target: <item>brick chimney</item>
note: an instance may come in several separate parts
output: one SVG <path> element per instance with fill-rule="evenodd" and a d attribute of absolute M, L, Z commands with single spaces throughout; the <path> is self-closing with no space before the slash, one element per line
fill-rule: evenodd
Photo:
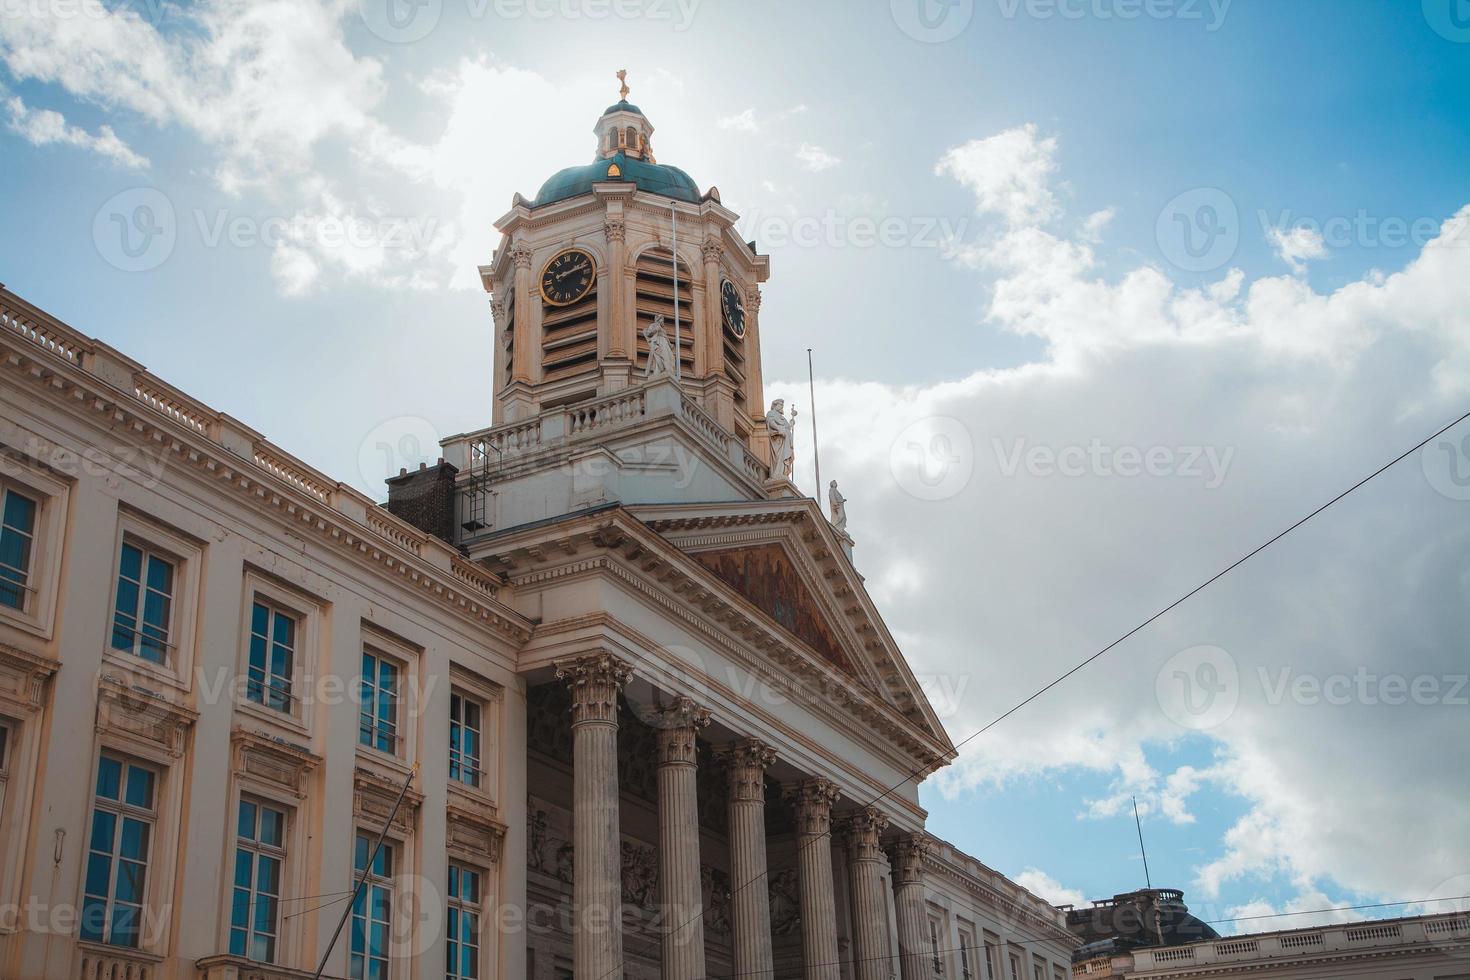
<path fill-rule="evenodd" d="M 387 479 L 388 493 L 387 510 L 424 532 L 435 536 L 452 545 L 455 543 L 455 478 L 459 469 L 441 459 L 433 466 L 421 463 L 418 470 L 413 472 L 403 469 L 397 477 Z"/>

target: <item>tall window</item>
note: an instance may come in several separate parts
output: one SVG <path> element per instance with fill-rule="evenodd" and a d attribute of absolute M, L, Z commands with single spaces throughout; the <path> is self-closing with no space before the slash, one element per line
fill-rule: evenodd
<path fill-rule="evenodd" d="M 985 967 L 986 980 L 997 980 L 1000 968 L 998 946 L 987 940 L 984 945 Z"/>
<path fill-rule="evenodd" d="M 454 690 L 451 694 L 450 715 L 450 753 L 449 766 L 451 779 L 478 788 L 481 782 L 482 728 L 482 704 Z"/>
<path fill-rule="evenodd" d="M 292 709 L 292 688 L 296 655 L 297 620 L 292 616 L 257 599 L 252 608 L 246 694 L 249 699 L 276 710 L 289 713 Z"/>
<path fill-rule="evenodd" d="M 13 490 L 6 489 L 2 491 L 4 505 L 0 507 L 0 605 L 24 611 L 29 590 L 28 584 L 38 505 L 36 501 Z"/>
<path fill-rule="evenodd" d="M 480 872 L 451 863 L 448 870 L 448 901 L 446 957 L 446 977 L 450 980 L 477 980 L 479 973 L 480 941 Z"/>
<path fill-rule="evenodd" d="M 390 753 L 396 753 L 397 748 L 400 695 L 400 669 L 397 663 L 379 655 L 365 651 L 363 655 L 360 688 L 360 722 L 359 743 Z"/>
<path fill-rule="evenodd" d="M 930 918 L 929 923 L 929 929 L 931 948 L 931 957 L 933 972 L 937 975 L 943 975 L 943 965 L 937 920 Z"/>
<path fill-rule="evenodd" d="M 972 980 L 973 974 L 971 963 L 972 949 L 974 945 L 973 937 L 962 932 L 960 936 L 960 950 L 961 980 Z"/>
<path fill-rule="evenodd" d="M 349 970 L 350 980 L 387 980 L 389 973 L 389 960 L 393 897 L 391 881 L 394 853 L 393 846 L 385 841 L 369 865 L 375 839 L 359 833 L 355 839 L 354 871 L 365 882 L 353 905 L 352 912 Z"/>
<path fill-rule="evenodd" d="M 279 927 L 279 906 L 285 854 L 285 812 L 274 807 L 242 798 L 238 807 L 237 839 L 231 909 L 229 950 L 231 954 L 266 963 L 276 962 Z"/>
<path fill-rule="evenodd" d="M 140 945 L 145 901 L 146 880 L 156 816 L 155 807 L 156 773 L 141 765 L 104 754 L 99 761 L 80 926 L 81 939 L 135 948 Z"/>
<path fill-rule="evenodd" d="M 166 661 L 170 643 L 170 632 L 176 570 L 173 562 L 126 540 L 120 550 L 116 603 L 112 634 L 112 647 L 161 665 Z"/>
<path fill-rule="evenodd" d="M 0 815 L 3 815 L 10 764 L 9 751 L 11 739 L 11 723 L 0 718 Z"/>

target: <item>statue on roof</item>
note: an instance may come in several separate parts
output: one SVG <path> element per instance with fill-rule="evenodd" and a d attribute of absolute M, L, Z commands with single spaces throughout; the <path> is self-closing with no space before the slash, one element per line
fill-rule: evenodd
<path fill-rule="evenodd" d="M 615 73 L 621 84 L 620 89 L 620 97 L 622 101 L 626 101 L 630 91 L 629 87 L 626 83 L 627 69 L 620 69 Z"/>
<path fill-rule="evenodd" d="M 675 356 L 664 328 L 664 315 L 658 314 L 644 331 L 642 335 L 648 345 L 648 357 L 645 365 L 644 376 L 649 379 L 676 376 Z"/>
<path fill-rule="evenodd" d="M 847 526 L 846 499 L 839 491 L 837 482 L 834 478 L 830 483 L 829 489 L 830 519 L 834 528 L 840 531 L 845 531 Z"/>
<path fill-rule="evenodd" d="M 789 419 L 784 413 L 784 399 L 774 399 L 766 416 L 769 434 L 770 456 L 770 479 L 791 479 L 794 465 L 794 429 L 798 410 L 793 406 Z"/>

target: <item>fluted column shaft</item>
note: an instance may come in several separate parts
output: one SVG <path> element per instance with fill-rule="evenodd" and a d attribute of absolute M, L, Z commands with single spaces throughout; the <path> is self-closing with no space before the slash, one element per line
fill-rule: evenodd
<path fill-rule="evenodd" d="M 735 974 L 755 980 L 773 975 L 773 959 L 767 875 L 767 853 L 765 835 L 765 817 L 764 772 L 775 759 L 775 750 L 755 738 L 733 743 L 724 754 L 729 780 L 729 824 L 732 892 L 731 909 Z"/>
<path fill-rule="evenodd" d="M 573 900 L 573 966 L 577 980 L 623 976 L 623 954 L 621 924 L 621 865 L 617 766 L 618 692 L 631 676 L 630 665 L 609 655 L 599 654 L 556 662 L 556 677 L 567 683 L 572 695 L 574 811 Z"/>
<path fill-rule="evenodd" d="M 884 894 L 882 853 L 880 837 L 887 825 L 887 818 L 878 810 L 868 807 L 847 818 L 845 825 L 849 875 L 852 893 L 854 977 L 858 980 L 888 980 L 890 951 L 888 943 L 887 908 Z"/>
<path fill-rule="evenodd" d="M 706 975 L 697 797 L 696 732 L 710 722 L 710 712 L 697 708 L 689 698 L 680 698 L 654 718 L 658 729 L 659 763 L 657 773 L 659 822 L 660 889 L 665 924 L 661 942 L 662 980 L 702 980 Z"/>
<path fill-rule="evenodd" d="M 519 242 L 512 246 L 511 254 L 514 265 L 514 299 L 513 350 L 511 364 L 511 381 L 528 383 L 532 381 L 533 358 L 540 352 L 532 350 L 533 343 L 530 334 L 533 298 L 540 300 L 532 286 L 531 260 L 533 253 L 529 247 Z"/>
<path fill-rule="evenodd" d="M 833 870 L 831 858 L 831 808 L 838 795 L 838 787 L 828 779 L 816 778 L 797 784 L 794 792 L 804 973 L 805 980 L 840 980 Z"/>
<path fill-rule="evenodd" d="M 607 327 L 605 331 L 608 347 L 607 356 L 616 358 L 633 357 L 636 350 L 636 325 L 631 323 L 633 317 L 624 311 L 624 292 L 623 285 L 626 275 L 626 265 L 625 224 L 621 216 L 614 217 L 610 215 L 604 226 L 608 249 L 608 266 L 604 271 L 605 290 L 606 295 L 603 301 L 607 314 Z"/>
<path fill-rule="evenodd" d="M 894 890 L 901 970 L 901 980 L 925 980 L 931 957 L 928 944 L 923 878 L 923 862 L 931 844 L 930 839 L 921 835 L 903 835 L 890 842 L 889 849 Z"/>

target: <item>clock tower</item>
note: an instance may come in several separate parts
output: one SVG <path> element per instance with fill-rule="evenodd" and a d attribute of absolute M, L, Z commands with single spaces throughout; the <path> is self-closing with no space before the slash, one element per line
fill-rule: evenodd
<path fill-rule="evenodd" d="M 602 503 L 663 504 L 684 500 L 745 501 L 797 496 L 790 482 L 792 435 L 789 419 L 764 405 L 760 357 L 760 285 L 769 275 L 769 260 L 735 232 L 736 215 L 724 207 L 714 186 L 702 191 L 687 172 L 655 158 L 653 123 L 628 98 L 626 82 L 619 101 L 607 107 L 594 124 L 595 148 L 591 162 L 563 169 L 546 180 L 532 199 L 515 194 L 510 211 L 495 223 L 503 236 L 490 262 L 479 269 L 494 315 L 493 426 L 444 441 L 445 459 L 458 474 L 459 525 L 469 536 Z"/>

